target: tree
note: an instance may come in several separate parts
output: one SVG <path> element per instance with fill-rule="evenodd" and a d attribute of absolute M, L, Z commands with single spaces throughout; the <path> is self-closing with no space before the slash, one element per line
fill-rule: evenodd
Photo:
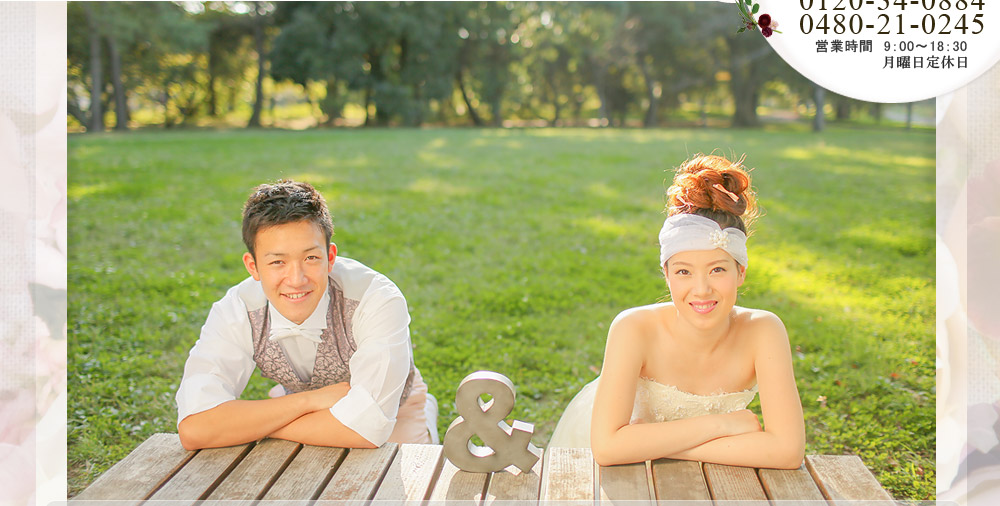
<path fill-rule="evenodd" d="M 759 101 L 759 92 L 764 79 L 768 77 L 763 70 L 765 66 L 763 59 L 774 54 L 771 48 L 762 42 L 763 38 L 754 32 L 744 34 L 727 36 L 726 40 L 730 50 L 730 90 L 733 97 L 735 107 L 732 124 L 737 127 L 752 127 L 760 124 L 756 109 Z"/>
<path fill-rule="evenodd" d="M 452 79 L 459 39 L 454 12 L 461 4 L 423 2 L 414 4 L 337 2 L 330 3 L 290 2 L 278 4 L 274 19 L 280 31 L 273 44 L 273 76 L 278 79 L 289 79 L 303 86 L 313 82 L 325 83 L 327 97 L 319 104 L 329 118 L 337 116 L 344 103 L 343 90 L 360 94 L 366 114 L 365 125 L 384 125 L 394 121 L 409 125 L 418 125 L 424 122 L 430 101 L 443 99 L 452 93 Z M 374 118 L 368 114 L 373 108 L 375 112 Z"/>
<path fill-rule="evenodd" d="M 546 5 L 539 15 L 527 17 L 525 24 L 529 33 L 525 37 L 532 42 L 533 51 L 526 51 L 522 63 L 524 71 L 533 85 L 532 90 L 536 93 L 527 93 L 528 103 L 534 109 L 551 108 L 551 117 L 547 119 L 550 126 L 556 126 L 561 119 L 563 107 L 569 104 L 573 85 L 576 81 L 573 69 L 576 65 L 572 49 L 566 42 L 566 32 L 564 20 L 560 17 L 562 4 Z"/>
<path fill-rule="evenodd" d="M 702 3 L 658 2 L 634 2 L 629 4 L 629 19 L 625 26 L 632 51 L 644 85 L 646 108 L 643 118 L 643 126 L 648 127 L 656 126 L 661 107 L 668 110 L 677 107 L 681 93 L 714 88 L 716 74 L 721 69 L 718 62 L 723 55 L 718 42 L 721 31 L 729 28 L 729 16 L 721 16 L 717 9 Z"/>
<path fill-rule="evenodd" d="M 205 11 L 195 17 L 208 28 L 207 81 L 207 114 L 211 117 L 216 117 L 224 111 L 231 111 L 234 107 L 236 93 L 252 65 L 254 48 L 252 21 L 246 16 L 233 10 L 234 6 L 220 2 L 210 2 L 205 5 Z"/>
<path fill-rule="evenodd" d="M 265 47 L 266 37 L 265 30 L 271 19 L 269 15 L 273 10 L 273 6 L 268 2 L 251 2 L 250 13 L 254 45 L 257 57 L 257 73 L 255 84 L 253 111 L 247 125 L 248 128 L 261 127 L 261 113 L 264 101 L 263 83 L 267 73 L 266 67 L 267 63 L 267 56 Z"/>
<path fill-rule="evenodd" d="M 277 80 L 289 80 L 306 88 L 313 82 L 323 83 L 326 93 L 325 98 L 319 101 L 319 107 L 329 123 L 339 116 L 346 101 L 340 92 L 340 82 L 344 77 L 344 72 L 339 66 L 345 55 L 335 47 L 333 37 L 336 26 L 336 17 L 342 12 L 347 4 L 339 3 L 283 2 L 276 5 L 274 20 L 279 32 L 273 41 L 271 53 L 271 76 Z M 336 53 L 339 58 L 331 58 Z"/>
<path fill-rule="evenodd" d="M 92 4 L 83 4 L 82 8 L 87 20 L 90 64 L 90 102 L 89 121 L 87 125 L 87 132 L 100 132 L 104 130 L 102 99 L 103 87 L 103 72 L 100 39 L 102 31 L 101 19 L 96 11 L 97 7 Z"/>
<path fill-rule="evenodd" d="M 730 88 L 735 105 L 732 126 L 737 127 L 752 127 L 761 124 L 757 115 L 757 109 L 763 85 L 770 81 L 789 79 L 794 82 L 804 83 L 808 82 L 784 62 L 770 47 L 758 30 L 749 30 L 741 34 L 733 27 L 726 31 L 725 39 L 728 47 L 731 79 Z"/>
<path fill-rule="evenodd" d="M 471 3 L 456 4 L 457 10 L 452 13 L 457 16 L 457 66 L 454 71 L 454 78 L 473 123 L 477 125 L 485 124 L 481 110 L 477 110 L 479 103 L 486 103 L 490 113 L 490 123 L 495 127 L 503 124 L 503 102 L 511 84 L 512 76 L 511 67 L 520 57 L 520 39 L 525 36 L 522 15 L 522 6 L 512 2 L 475 2 Z"/>
<path fill-rule="evenodd" d="M 101 35 L 106 44 L 110 74 L 108 78 L 113 90 L 116 130 L 127 130 L 130 117 L 128 105 L 129 91 L 129 80 L 125 74 L 126 60 L 136 44 L 141 40 L 149 24 L 148 7 L 131 2 L 93 4 L 95 8 L 99 7 L 102 20 Z"/>
<path fill-rule="evenodd" d="M 816 110 L 813 123 L 813 132 L 822 132 L 825 128 L 825 94 L 826 90 L 817 84 L 814 87 L 813 94 Z"/>
<path fill-rule="evenodd" d="M 103 131 L 105 104 L 109 96 L 114 98 L 117 130 L 127 128 L 129 117 L 128 105 L 130 98 L 140 99 L 152 97 L 163 106 L 168 125 L 170 113 L 169 100 L 171 91 L 190 85 L 198 70 L 190 64 L 196 54 L 204 50 L 205 32 L 202 26 L 192 21 L 191 16 L 176 4 L 151 2 L 93 3 L 72 3 L 67 8 L 69 27 L 67 40 L 68 72 L 68 111 L 91 131 Z M 106 93 L 110 84 L 111 94 Z"/>
<path fill-rule="evenodd" d="M 757 104 L 783 93 L 814 101 L 814 85 L 783 64 L 757 32 L 738 34 L 732 6 L 705 2 L 550 3 L 524 2 L 268 2 L 213 1 L 204 3 L 73 3 L 68 6 L 68 113 L 91 131 L 102 131 L 112 109 L 116 128 L 128 127 L 130 104 L 161 112 L 165 126 L 192 122 L 205 115 L 215 117 L 241 104 L 249 126 L 260 126 L 266 104 L 275 105 L 268 85 L 301 87 L 319 121 L 330 123 L 342 115 L 346 104 L 357 104 L 364 112 L 366 125 L 422 125 L 433 112 L 438 122 L 468 121 L 475 125 L 503 125 L 504 119 L 531 120 L 542 118 L 551 126 L 598 117 L 603 125 L 620 126 L 639 119 L 645 127 L 657 126 L 684 101 L 701 101 L 703 117 L 707 103 L 733 99 L 733 126 L 757 126 Z M 832 94 L 822 100 L 833 104 L 839 119 L 848 118 L 858 104 Z"/>
<path fill-rule="evenodd" d="M 442 2 L 418 2 L 403 5 L 396 18 L 399 24 L 396 57 L 387 76 L 392 94 L 380 103 L 388 105 L 395 117 L 405 125 L 414 126 L 422 124 L 428 112 L 430 100 L 439 101 L 452 94 L 453 84 L 451 77 L 457 64 L 455 59 L 459 49 L 458 21 L 455 17 L 456 7 L 460 8 L 461 4 L 450 4 Z"/>
<path fill-rule="evenodd" d="M 614 125 L 614 112 L 618 109 L 617 105 L 624 101 L 625 97 L 613 97 L 611 93 L 625 89 L 620 83 L 614 83 L 613 79 L 620 79 L 623 75 L 614 63 L 626 58 L 625 51 L 621 46 L 620 29 L 623 25 L 627 14 L 627 4 L 601 3 L 584 7 L 581 18 L 583 23 L 576 26 L 579 30 L 578 35 L 591 40 L 584 46 L 585 68 L 600 102 L 599 115 L 603 125 Z"/>

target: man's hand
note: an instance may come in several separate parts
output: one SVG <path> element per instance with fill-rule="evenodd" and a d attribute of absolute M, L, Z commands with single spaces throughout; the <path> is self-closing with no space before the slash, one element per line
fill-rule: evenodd
<path fill-rule="evenodd" d="M 302 394 L 307 396 L 310 411 L 319 411 L 329 409 L 341 399 L 346 396 L 350 389 L 350 384 L 346 382 L 342 382 L 323 387 L 318 389 L 304 392 Z"/>

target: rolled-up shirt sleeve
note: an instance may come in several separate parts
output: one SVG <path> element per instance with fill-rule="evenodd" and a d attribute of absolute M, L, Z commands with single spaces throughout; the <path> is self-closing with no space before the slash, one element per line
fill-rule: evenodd
<path fill-rule="evenodd" d="M 214 304 L 195 344 L 185 364 L 184 373 L 176 395 L 178 410 L 177 424 L 189 415 L 202 412 L 239 397 L 245 388 L 255 367 L 248 319 L 245 308 L 233 287 L 224 298 Z"/>
<path fill-rule="evenodd" d="M 410 319 L 405 299 L 393 283 L 382 276 L 370 286 L 355 311 L 352 324 L 353 334 L 357 349 L 349 361 L 351 376 L 349 393 L 330 408 L 330 412 L 343 424 L 373 444 L 380 445 L 387 441 L 394 428 L 400 401 L 410 369 L 412 358 L 408 326 Z"/>

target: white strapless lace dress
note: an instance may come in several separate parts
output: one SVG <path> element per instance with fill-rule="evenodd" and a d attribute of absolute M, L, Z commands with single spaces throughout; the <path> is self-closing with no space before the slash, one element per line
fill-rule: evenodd
<path fill-rule="evenodd" d="M 671 385 L 662 384 L 647 378 L 640 378 L 637 384 L 636 395 L 631 420 L 631 424 L 661 422 L 711 414 L 727 413 L 747 408 L 757 393 L 757 386 L 741 392 L 728 392 L 709 395 L 698 395 L 682 391 Z M 590 428 L 595 394 L 600 377 L 583 387 L 566 408 L 555 429 L 548 445 L 550 447 L 590 447 Z"/>

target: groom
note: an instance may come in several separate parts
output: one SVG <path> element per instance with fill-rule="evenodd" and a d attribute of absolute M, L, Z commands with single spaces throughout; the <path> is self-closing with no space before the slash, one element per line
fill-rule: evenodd
<path fill-rule="evenodd" d="M 233 287 L 213 306 L 187 361 L 177 394 L 179 439 L 186 449 L 229 446 L 271 437 L 315 445 L 374 449 L 387 441 L 436 443 L 436 404 L 414 365 L 408 329 L 410 319 L 404 297 L 390 279 L 356 261 L 337 256 L 331 217 L 324 199 L 310 184 L 285 180 L 256 187 L 243 208 L 242 233 L 247 250 L 242 259 L 250 277 Z M 239 400 L 255 368 L 278 383 L 267 400 Z"/>

